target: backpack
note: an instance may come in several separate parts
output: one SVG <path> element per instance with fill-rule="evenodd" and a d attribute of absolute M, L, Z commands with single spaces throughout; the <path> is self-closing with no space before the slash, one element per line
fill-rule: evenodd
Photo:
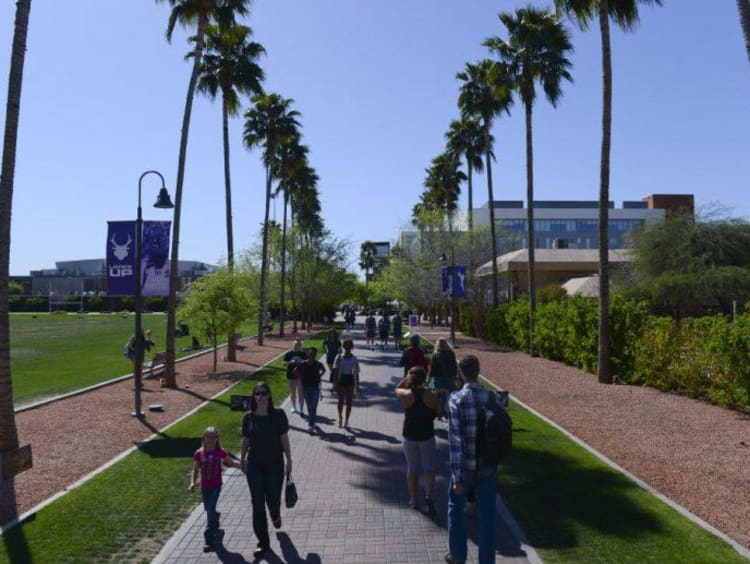
<path fill-rule="evenodd" d="M 512 421 L 506 410 L 493 399 L 489 404 L 479 408 L 477 415 L 477 457 L 478 465 L 496 465 L 508 457 L 512 450 Z"/>

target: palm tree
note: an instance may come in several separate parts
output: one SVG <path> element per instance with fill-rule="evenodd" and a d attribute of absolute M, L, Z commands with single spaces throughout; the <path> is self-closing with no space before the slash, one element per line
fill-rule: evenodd
<path fill-rule="evenodd" d="M 467 63 L 464 71 L 457 74 L 457 78 L 463 82 L 460 88 L 458 103 L 463 117 L 477 117 L 481 119 L 482 132 L 484 137 L 485 163 L 487 173 L 488 199 L 492 245 L 493 281 L 493 305 L 497 305 L 499 293 L 498 288 L 497 248 L 491 163 L 492 151 L 491 129 L 494 118 L 504 112 L 508 114 L 513 103 L 512 94 L 512 83 L 502 67 L 489 60 L 484 60 L 473 64 Z"/>
<path fill-rule="evenodd" d="M 298 130 L 299 124 L 296 118 L 300 115 L 299 112 L 289 109 L 294 100 L 284 98 L 277 93 L 257 95 L 252 99 L 254 106 L 245 112 L 245 123 L 243 139 L 246 147 L 251 149 L 257 146 L 263 146 L 263 158 L 266 172 L 265 205 L 261 265 L 260 298 L 260 307 L 258 323 L 258 344 L 263 346 L 263 330 L 265 322 L 266 292 L 266 276 L 268 265 L 268 233 L 269 211 L 276 154 L 279 146 L 287 142 L 292 138 L 299 135 Z"/>
<path fill-rule="evenodd" d="M 737 0 L 738 11 L 744 39 L 746 51 L 749 59 L 750 59 L 750 0 Z"/>
<path fill-rule="evenodd" d="M 555 107 L 562 94 L 561 85 L 563 80 L 573 81 L 569 71 L 571 64 L 567 56 L 573 49 L 568 32 L 554 13 L 547 9 L 540 9 L 530 6 L 516 10 L 515 14 L 503 13 L 498 16 L 508 31 L 509 37 L 507 41 L 495 36 L 482 43 L 498 55 L 513 77 L 525 110 L 526 136 L 527 205 L 528 215 L 528 283 L 529 305 L 529 354 L 534 355 L 533 346 L 534 314 L 536 305 L 535 278 L 534 196 L 532 111 L 536 96 L 535 82 L 539 81 L 549 102 Z"/>
<path fill-rule="evenodd" d="M 10 356 L 10 335 L 8 305 L 10 240 L 12 197 L 13 190 L 22 83 L 31 0 L 17 0 L 10 66 L 2 159 L 0 171 L 0 452 L 12 451 L 19 447 L 14 411 Z M 13 479 L 0 480 L 0 498 L 4 499 L 0 507 L 0 523 L 5 523 L 16 516 L 17 509 L 13 492 Z"/>
<path fill-rule="evenodd" d="M 608 262 L 609 244 L 609 194 L 612 108 L 612 80 L 611 47 L 609 21 L 610 17 L 622 30 L 632 30 L 639 20 L 638 3 L 661 5 L 661 0 L 555 0 L 558 10 L 565 12 L 576 21 L 582 29 L 586 29 L 595 16 L 598 16 L 602 45 L 603 88 L 602 135 L 600 169 L 599 212 L 599 331 L 598 354 L 598 382 L 603 383 L 612 383 L 609 368 L 609 266 Z M 749 16 L 747 0 L 737 0 L 747 44 L 750 20 L 741 16 Z"/>
<path fill-rule="evenodd" d="M 168 2 L 172 9 L 169 16 L 166 34 L 167 41 L 171 42 L 174 29 L 178 23 L 184 27 L 196 30 L 193 39 L 194 47 L 192 55 L 193 63 L 185 104 L 180 140 L 177 173 L 175 188 L 174 213 L 172 232 L 172 244 L 170 260 L 170 281 L 167 308 L 167 324 L 165 378 L 167 387 L 176 387 L 175 360 L 176 298 L 180 281 L 178 269 L 179 259 L 179 245 L 185 163 L 193 99 L 201 68 L 206 28 L 213 21 L 224 27 L 229 27 L 237 16 L 245 16 L 249 0 L 157 0 L 157 2 Z"/>
<path fill-rule="evenodd" d="M 359 261 L 359 265 L 365 272 L 365 276 L 366 288 L 370 278 L 370 271 L 374 270 L 375 262 L 375 258 L 377 255 L 377 249 L 375 245 L 372 241 L 367 240 L 361 244 Z"/>

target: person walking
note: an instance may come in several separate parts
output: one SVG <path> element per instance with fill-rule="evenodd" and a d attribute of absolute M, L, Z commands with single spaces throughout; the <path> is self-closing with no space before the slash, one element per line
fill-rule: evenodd
<path fill-rule="evenodd" d="M 297 365 L 296 369 L 299 374 L 304 396 L 308 411 L 308 430 L 311 435 L 315 433 L 315 428 L 317 413 L 317 409 L 320 397 L 320 386 L 321 378 L 326 370 L 322 363 L 316 359 L 317 351 L 316 347 L 311 347 L 308 351 L 308 356 L 305 362 Z"/>
<path fill-rule="evenodd" d="M 292 472 L 292 460 L 288 432 L 289 426 L 287 417 L 283 410 L 275 408 L 270 388 L 266 382 L 258 381 L 255 386 L 249 411 L 245 413 L 242 422 L 242 436 L 241 459 L 251 494 L 253 530 L 258 541 L 254 556 L 260 559 L 270 547 L 270 541 L 266 511 L 267 505 L 273 525 L 277 530 L 282 524 L 280 510 L 282 488 L 285 474 L 289 478 Z M 286 469 L 283 465 L 286 458 Z"/>
<path fill-rule="evenodd" d="M 446 338 L 438 338 L 435 344 L 435 351 L 430 360 L 429 370 L 430 378 L 430 387 L 439 395 L 443 407 L 443 411 L 447 411 L 447 402 L 449 394 L 453 392 L 456 388 L 457 370 L 457 363 L 455 354 Z"/>
<path fill-rule="evenodd" d="M 492 409 L 496 406 L 495 395 L 477 382 L 480 370 L 479 359 L 473 355 L 466 355 L 458 364 L 459 374 L 465 383 L 461 389 L 450 396 L 448 403 L 449 411 L 449 446 L 450 476 L 448 500 L 448 524 L 449 552 L 444 556 L 447 564 L 463 564 L 467 557 L 467 526 L 464 508 L 467 490 L 475 488 L 479 506 L 479 564 L 490 564 L 495 562 L 495 537 L 496 515 L 495 505 L 497 465 L 484 463 L 478 459 L 476 450 L 478 412 L 482 407 Z"/>
<path fill-rule="evenodd" d="M 304 409 L 304 397 L 301 389 L 299 385 L 299 376 L 295 371 L 298 364 L 304 362 L 308 355 L 302 349 L 302 344 L 299 339 L 295 339 L 291 350 L 286 353 L 283 358 L 283 362 L 286 367 L 286 374 L 290 392 L 290 397 L 292 405 L 292 413 L 297 413 L 297 401 L 299 398 L 299 413 L 303 415 Z"/>
<path fill-rule="evenodd" d="M 416 334 L 412 334 L 409 340 L 410 344 L 402 354 L 399 365 L 403 367 L 403 373 L 405 377 L 410 369 L 415 366 L 421 366 L 427 370 L 429 369 L 429 365 L 423 350 L 420 348 L 420 337 Z"/>
<path fill-rule="evenodd" d="M 365 329 L 366 345 L 370 347 L 374 347 L 376 343 L 375 344 L 376 334 L 376 320 L 371 311 L 365 319 Z"/>
<path fill-rule="evenodd" d="M 402 326 L 402 320 L 400 315 L 397 313 L 395 313 L 391 320 L 393 339 L 396 350 L 401 350 Z"/>
<path fill-rule="evenodd" d="M 425 505 L 429 516 L 436 516 L 436 511 L 432 496 L 435 479 L 435 440 L 434 419 L 442 414 L 442 408 L 439 396 L 426 388 L 426 372 L 423 367 L 412 367 L 396 388 L 396 397 L 405 411 L 403 426 L 403 448 L 407 464 L 406 476 L 409 495 L 409 507 L 419 510 L 418 495 L 418 477 L 422 473 L 425 491 Z"/>
<path fill-rule="evenodd" d="M 345 419 L 343 425 L 348 428 L 352 405 L 352 398 L 355 393 L 359 396 L 359 377 L 360 371 L 358 359 L 352 354 L 353 342 L 351 339 L 346 339 L 343 344 L 344 352 L 336 357 L 334 364 L 334 368 L 337 372 L 338 376 L 338 387 L 337 391 L 338 395 L 338 425 L 342 428 L 342 416 L 345 407 Z"/>
<path fill-rule="evenodd" d="M 336 356 L 341 353 L 342 347 L 335 328 L 331 328 L 326 339 L 323 343 L 323 347 L 326 357 L 326 362 L 329 372 L 329 380 L 331 384 L 331 396 L 335 395 L 335 391 L 337 386 L 336 379 L 336 373 L 333 368 L 333 366 Z"/>
<path fill-rule="evenodd" d="M 381 346 L 384 351 L 387 348 L 390 331 L 390 320 L 388 316 L 384 314 L 382 318 L 379 321 L 379 337 L 381 341 Z"/>
<path fill-rule="evenodd" d="M 241 469 L 241 464 L 233 460 L 225 450 L 221 448 L 217 427 L 209 426 L 204 432 L 201 439 L 201 447 L 195 451 L 193 458 L 194 462 L 191 481 L 188 487 L 189 491 L 193 491 L 200 475 L 201 496 L 207 519 L 204 535 L 204 552 L 210 552 L 215 550 L 215 545 L 220 527 L 219 522 L 220 514 L 217 510 L 218 501 L 222 486 L 222 464 Z"/>

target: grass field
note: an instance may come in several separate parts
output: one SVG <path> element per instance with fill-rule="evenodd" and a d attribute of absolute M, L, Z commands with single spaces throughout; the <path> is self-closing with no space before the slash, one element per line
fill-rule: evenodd
<path fill-rule="evenodd" d="M 14 399 L 17 406 L 75 390 L 130 373 L 132 369 L 131 363 L 122 353 L 123 347 L 134 331 L 134 316 L 127 314 L 84 314 L 80 315 L 48 314 L 13 314 L 11 318 L 11 365 Z M 151 329 L 156 345 L 145 357 L 150 359 L 155 352 L 166 350 L 166 314 L 143 314 L 143 329 Z M 177 357 L 188 355 L 193 351 L 178 351 L 191 345 L 190 336 L 176 338 Z M 249 321 L 240 329 L 243 335 L 254 334 L 253 322 Z"/>

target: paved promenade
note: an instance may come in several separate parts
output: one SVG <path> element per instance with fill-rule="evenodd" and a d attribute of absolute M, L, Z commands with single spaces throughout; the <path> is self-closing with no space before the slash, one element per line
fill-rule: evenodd
<path fill-rule="evenodd" d="M 366 350 L 361 331 L 354 331 L 355 353 L 360 358 L 362 398 L 355 400 L 348 430 L 338 428 L 335 399 L 330 395 L 330 384 L 325 382 L 318 414 L 320 432 L 314 436 L 308 435 L 306 421 L 299 415 L 288 412 L 295 481 L 301 498 L 293 509 L 282 508 L 283 526 L 276 532 L 271 525 L 271 550 L 260 562 L 298 564 L 352 564 L 367 563 L 440 564 L 447 549 L 447 423 L 436 422 L 438 442 L 438 475 L 434 494 L 438 515 L 432 520 L 426 513 L 408 508 L 405 478 L 405 463 L 401 447 L 402 410 L 394 397 L 394 388 L 401 373 L 398 363 L 400 354 L 394 351 Z M 232 563 L 258 562 L 252 555 L 257 543 L 252 530 L 250 496 L 244 476 L 237 469 L 228 469 L 219 504 L 224 537 L 216 552 L 204 554 L 202 550 L 205 513 L 199 505 L 152 562 L 178 564 L 218 561 Z M 527 562 L 525 555 L 504 519 L 500 517 L 496 534 L 498 562 Z M 477 562 L 476 533 L 471 524 L 468 562 Z M 239 447 L 230 443 L 232 451 L 239 451 Z"/>

